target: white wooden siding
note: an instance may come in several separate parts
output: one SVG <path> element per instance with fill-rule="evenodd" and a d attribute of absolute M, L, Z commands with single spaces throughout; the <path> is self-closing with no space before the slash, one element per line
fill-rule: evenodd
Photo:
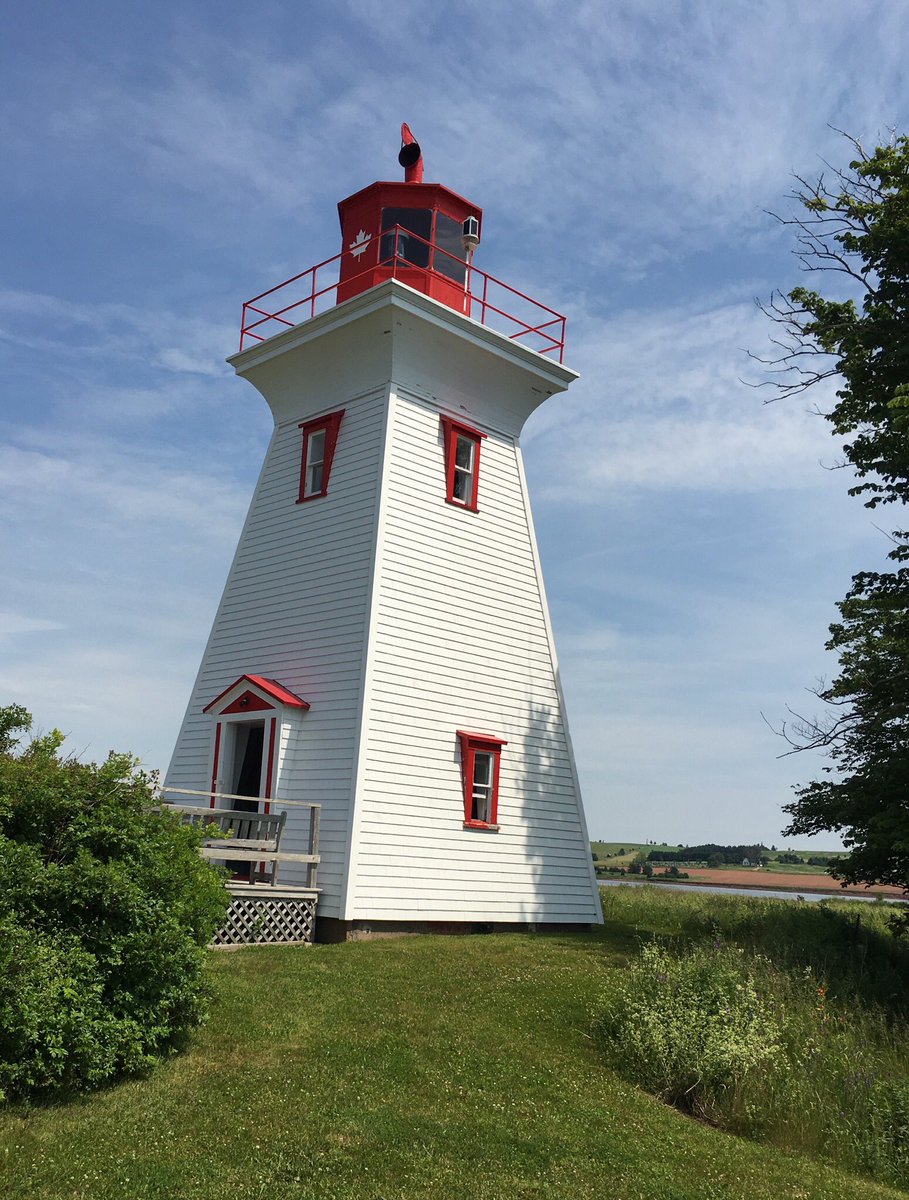
<path fill-rule="evenodd" d="M 274 795 L 322 803 L 319 914 L 350 919 L 589 922 L 601 917 L 565 720 L 517 440 L 526 416 L 550 394 L 566 387 L 574 375 L 393 281 L 234 358 L 234 364 L 267 398 L 277 424 L 208 643 L 167 778 L 169 787 L 209 788 L 214 721 L 201 709 L 244 672 L 275 678 L 311 703 L 311 710 L 284 709 Z M 497 832 L 465 830 L 457 729 L 503 738 Z M 482 429 L 477 514 L 446 503 L 440 410 Z M 297 504 L 302 440 L 298 422 L 344 408 L 327 497 Z M 283 846 L 305 853 L 308 834 L 306 811 L 290 808 Z M 303 870 L 286 865 L 280 878 L 303 882 Z"/>
<path fill-rule="evenodd" d="M 591 882 L 590 855 L 564 723 L 515 440 L 490 429 L 481 446 L 477 514 L 447 504 L 439 406 L 399 389 L 393 401 L 390 446 L 385 467 L 382 519 L 383 537 L 372 626 L 362 782 L 358 796 L 353 875 L 346 916 L 366 920 L 594 921 L 600 918 Z M 501 758 L 498 832 L 465 829 L 457 729 L 508 739 Z"/>
<path fill-rule="evenodd" d="M 309 712 L 287 709 L 274 796 L 322 803 L 319 881 L 321 914 L 338 917 L 348 847 L 353 762 L 359 712 L 368 590 L 371 577 L 376 495 L 380 462 L 385 394 L 377 394 L 333 407 L 345 407 L 326 497 L 297 504 L 302 440 L 297 421 L 331 409 L 302 414 L 278 427 L 272 440 L 202 662 L 166 781 L 168 786 L 204 789 L 209 787 L 214 720 L 201 710 L 241 674 L 252 673 L 274 678 L 310 703 Z M 307 851 L 308 810 L 289 808 L 282 848 L 294 852 Z M 306 869 L 296 864 L 282 864 L 281 882 L 304 882 Z"/>

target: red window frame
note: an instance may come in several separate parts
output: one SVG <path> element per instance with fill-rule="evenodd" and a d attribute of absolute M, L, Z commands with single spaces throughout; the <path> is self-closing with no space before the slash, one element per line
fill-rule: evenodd
<path fill-rule="evenodd" d="M 345 409 L 334 412 L 299 424 L 303 435 L 299 493 L 296 504 L 322 497 L 327 494 L 339 428 Z M 306 492 L 307 474 L 307 460 L 310 450 L 312 437 L 319 432 L 324 432 L 321 487 L 318 491 Z"/>
<path fill-rule="evenodd" d="M 478 512 L 478 490 L 481 440 L 487 438 L 486 434 L 470 426 L 443 415 L 441 419 L 443 433 L 444 455 L 446 478 L 446 502 L 473 512 Z M 456 451 L 459 438 L 469 440 L 473 446 L 472 493 L 469 502 L 455 495 L 456 468 Z"/>
<path fill-rule="evenodd" d="M 499 829 L 498 820 L 498 803 L 501 751 L 502 747 L 508 744 L 505 740 L 482 734 L 458 730 L 457 735 L 460 743 L 462 788 L 464 803 L 464 828 L 495 830 Z M 492 760 L 492 772 L 491 789 L 489 797 L 489 821 L 477 819 L 474 815 L 474 786 L 476 759 L 477 753 L 490 755 Z"/>

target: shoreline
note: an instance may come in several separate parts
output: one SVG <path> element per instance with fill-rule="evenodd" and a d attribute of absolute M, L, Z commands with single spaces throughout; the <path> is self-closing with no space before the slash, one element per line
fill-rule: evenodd
<path fill-rule="evenodd" d="M 635 875 L 604 874 L 597 874 L 597 882 L 638 884 L 645 883 L 660 885 L 670 884 L 678 888 L 713 888 L 722 890 L 741 889 L 784 891 L 796 894 L 805 893 L 820 893 L 829 894 L 830 898 L 850 899 L 855 898 L 880 898 L 884 900 L 909 902 L 909 897 L 899 889 L 888 885 L 865 888 L 853 885 L 843 888 L 828 876 L 819 876 L 822 881 L 799 885 L 776 882 L 777 876 L 769 878 L 744 880 L 738 879 L 725 881 L 717 879 L 694 878 L 682 879 L 660 876 L 647 877 Z"/>

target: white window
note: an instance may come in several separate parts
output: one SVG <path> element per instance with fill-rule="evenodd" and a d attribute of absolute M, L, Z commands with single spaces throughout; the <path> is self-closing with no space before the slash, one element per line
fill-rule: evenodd
<path fill-rule="evenodd" d="M 312 432 L 307 440 L 307 451 L 303 494 L 306 498 L 323 492 L 323 480 L 326 432 L 324 428 Z"/>
<path fill-rule="evenodd" d="M 445 465 L 446 500 L 450 503 L 473 512 L 477 511 L 480 445 L 486 434 L 441 415 Z"/>
<path fill-rule="evenodd" d="M 494 757 L 492 753 L 476 751 L 473 756 L 473 775 L 470 820 L 490 824 L 493 820 L 492 809 L 494 766 Z"/>
<path fill-rule="evenodd" d="M 454 468 L 454 473 L 452 483 L 452 499 L 468 507 L 473 506 L 474 494 L 474 473 L 477 441 L 473 439 L 458 434 L 456 441 Z"/>
<path fill-rule="evenodd" d="M 324 496 L 328 493 L 329 479 L 341 420 L 345 410 L 340 411 L 301 424 L 303 441 L 298 503 Z"/>
<path fill-rule="evenodd" d="M 457 734 L 461 750 L 461 769 L 464 805 L 464 827 L 472 829 L 498 830 L 498 798 L 501 752 L 506 743 L 503 739 L 459 730 Z"/>

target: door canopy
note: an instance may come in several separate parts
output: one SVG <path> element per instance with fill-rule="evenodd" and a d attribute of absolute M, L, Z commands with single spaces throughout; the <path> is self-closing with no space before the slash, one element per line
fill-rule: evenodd
<path fill-rule="evenodd" d="M 217 716 L 222 716 L 277 709 L 281 706 L 308 710 L 311 705 L 275 680 L 252 674 L 244 674 L 204 707 L 203 712 Z"/>

